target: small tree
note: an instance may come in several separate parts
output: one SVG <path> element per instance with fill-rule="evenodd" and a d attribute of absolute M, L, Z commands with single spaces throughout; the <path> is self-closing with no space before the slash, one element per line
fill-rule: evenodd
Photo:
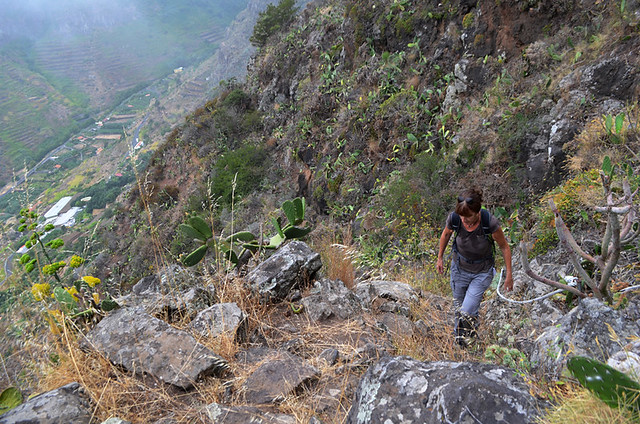
<path fill-rule="evenodd" d="M 269 4 L 266 10 L 260 13 L 249 41 L 256 47 L 261 47 L 265 45 L 267 40 L 270 36 L 287 27 L 292 21 L 299 8 L 295 6 L 295 0 L 280 0 L 277 6 Z"/>
<path fill-rule="evenodd" d="M 600 173 L 606 205 L 594 208 L 596 212 L 603 214 L 606 221 L 606 225 L 599 254 L 592 256 L 581 248 L 564 222 L 552 198 L 549 201 L 550 210 L 554 213 L 556 230 L 561 244 L 569 254 L 572 263 L 581 280 L 589 287 L 597 299 L 611 302 L 612 298 L 609 289 L 612 273 L 620 258 L 621 246 L 633 242 L 640 234 L 640 225 L 637 205 L 634 205 L 634 198 L 638 190 L 632 191 L 630 180 L 634 177 L 633 169 L 629 166 L 624 169 L 621 185 L 621 190 L 616 191 L 612 186 L 613 178 L 617 167 L 611 164 L 611 159 L 607 156 L 604 160 Z M 523 269 L 528 275 L 536 280 L 557 288 L 563 289 L 584 298 L 586 294 L 577 288 L 539 276 L 531 270 L 528 260 L 528 251 L 526 242 L 520 242 Z M 580 259 L 595 265 L 596 271 L 591 276 L 581 263 Z"/>

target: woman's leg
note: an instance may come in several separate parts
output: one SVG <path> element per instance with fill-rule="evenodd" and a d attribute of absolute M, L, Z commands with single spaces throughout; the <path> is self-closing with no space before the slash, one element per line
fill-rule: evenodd
<path fill-rule="evenodd" d="M 450 281 L 453 296 L 454 312 L 454 327 L 453 331 L 456 343 L 463 345 L 467 345 L 464 341 L 465 333 L 463 326 L 462 313 L 462 307 L 469 285 L 471 282 L 473 274 L 467 273 L 459 269 L 458 265 L 454 261 L 451 266 Z"/>
<path fill-rule="evenodd" d="M 490 271 L 477 274 L 472 274 L 463 299 L 461 305 L 461 309 L 462 313 L 472 317 L 477 318 L 479 314 L 479 309 L 484 293 L 490 286 L 496 271 L 492 268 Z"/>
<path fill-rule="evenodd" d="M 468 338 L 476 336 L 477 318 L 479 313 L 479 309 L 484 293 L 490 285 L 494 276 L 495 270 L 483 273 L 475 274 L 463 271 L 456 266 L 452 265 L 451 270 L 451 284 L 454 300 L 455 315 L 454 332 L 458 344 L 465 346 L 468 344 Z"/>

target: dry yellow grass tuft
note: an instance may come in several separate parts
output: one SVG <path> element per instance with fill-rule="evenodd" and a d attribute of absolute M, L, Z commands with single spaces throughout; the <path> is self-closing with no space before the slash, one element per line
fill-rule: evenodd
<path fill-rule="evenodd" d="M 623 164 L 630 155 L 638 159 L 637 153 L 640 146 L 640 134 L 637 125 L 640 120 L 640 110 L 636 104 L 625 109 L 622 113 L 624 118 L 620 132 L 616 131 L 615 124 L 609 131 L 606 126 L 607 116 L 595 117 L 585 125 L 581 132 L 564 147 L 571 153 L 568 162 L 569 169 L 575 172 L 591 169 L 600 169 L 604 156 L 609 156 L 614 164 Z M 614 121 L 615 117 L 608 118 Z"/>
<path fill-rule="evenodd" d="M 338 236 L 335 230 L 325 229 L 320 229 L 319 234 L 314 241 L 314 245 L 320 253 L 327 277 L 332 280 L 341 280 L 348 288 L 352 289 L 355 285 L 355 276 L 354 257 L 355 251 L 352 246 L 353 241 L 350 227 L 342 227 Z"/>
<path fill-rule="evenodd" d="M 546 411 L 545 415 L 535 421 L 539 424 L 563 424 L 567 423 L 580 424 L 632 424 L 638 422 L 638 417 L 633 415 L 627 408 L 612 408 L 597 398 L 586 389 L 580 386 L 570 384 L 557 388 L 550 387 L 549 391 L 554 395 L 554 406 L 550 409 Z"/>
<path fill-rule="evenodd" d="M 119 417 L 135 423 L 146 423 L 153 422 L 163 417 L 172 416 L 179 422 L 207 422 L 199 419 L 202 405 L 215 401 L 223 390 L 221 381 L 217 379 L 208 379 L 197 385 L 195 391 L 187 392 L 177 389 L 145 376 L 137 376 L 123 370 L 95 352 L 87 353 L 77 347 L 76 335 L 67 330 L 56 344 L 56 349 L 59 358 L 58 365 L 44 374 L 39 383 L 38 390 L 43 391 L 51 390 L 72 382 L 79 382 L 91 399 L 94 405 L 93 415 L 98 422 L 111 417 Z"/>

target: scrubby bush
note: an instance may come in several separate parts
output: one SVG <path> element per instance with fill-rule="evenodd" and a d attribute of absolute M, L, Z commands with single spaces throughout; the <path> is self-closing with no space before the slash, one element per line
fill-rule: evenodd
<path fill-rule="evenodd" d="M 415 219 L 421 217 L 428 216 L 431 224 L 438 226 L 443 223 L 450 207 L 450 201 L 441 193 L 446 192 L 449 182 L 445 175 L 444 162 L 439 157 L 426 152 L 417 156 L 415 161 L 406 171 L 393 175 L 381 192 L 381 204 L 386 216 L 396 218 L 402 215 L 410 215 Z"/>
<path fill-rule="evenodd" d="M 218 159 L 214 166 L 213 177 L 211 185 L 211 191 L 215 198 L 220 198 L 222 204 L 230 205 L 232 201 L 232 194 L 235 185 L 235 194 L 240 197 L 247 195 L 259 187 L 263 179 L 266 168 L 266 152 L 262 148 L 251 145 L 246 145 L 236 150 L 227 152 Z"/>
<path fill-rule="evenodd" d="M 274 34 L 288 27 L 297 13 L 298 9 L 295 5 L 295 0 L 280 0 L 277 6 L 269 4 L 266 10 L 260 13 L 252 34 L 250 38 L 250 42 L 257 47 L 261 47 L 265 45 L 268 38 Z"/>

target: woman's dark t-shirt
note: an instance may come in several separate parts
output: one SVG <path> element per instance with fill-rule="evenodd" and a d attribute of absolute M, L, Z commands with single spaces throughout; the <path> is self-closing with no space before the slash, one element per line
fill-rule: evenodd
<path fill-rule="evenodd" d="M 457 249 L 463 257 L 473 261 L 484 259 L 492 255 L 492 244 L 486 239 L 481 222 L 472 232 L 468 232 L 461 222 L 459 231 L 456 240 Z M 459 263 L 462 270 L 473 273 L 488 272 L 494 265 L 494 261 L 490 259 L 480 263 L 469 263 L 460 257 Z M 489 225 L 489 230 L 492 235 L 500 226 L 498 219 L 491 215 Z M 452 213 L 448 215 L 446 222 L 446 229 L 454 230 L 451 224 Z M 458 256 L 454 251 L 452 260 L 458 262 Z"/>

